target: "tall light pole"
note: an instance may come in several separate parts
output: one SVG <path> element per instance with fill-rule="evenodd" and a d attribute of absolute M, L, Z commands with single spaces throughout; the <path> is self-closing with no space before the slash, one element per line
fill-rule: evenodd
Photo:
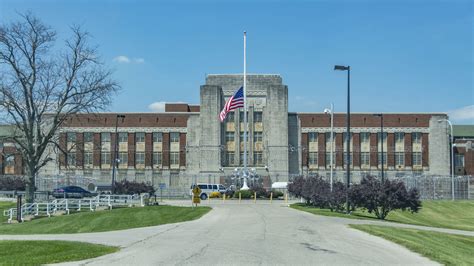
<path fill-rule="evenodd" d="M 381 178 L 382 184 L 384 181 L 384 152 L 383 148 L 384 140 L 383 123 L 383 114 L 374 114 L 374 116 L 379 117 L 381 118 L 380 122 L 381 134 Z"/>
<path fill-rule="evenodd" d="M 348 74 L 347 77 L 347 110 L 346 125 L 347 129 L 346 152 L 346 161 L 347 159 L 346 166 L 346 174 L 347 190 L 346 197 L 347 213 L 351 212 L 350 211 L 349 200 L 350 177 L 350 66 L 348 66 L 335 65 L 334 70 L 346 71 L 346 69 Z"/>
<path fill-rule="evenodd" d="M 449 124 L 450 128 L 451 136 L 450 135 L 451 147 L 451 183 L 452 189 L 451 187 L 452 196 L 452 200 L 456 199 L 455 198 L 454 187 L 454 137 L 452 124 L 450 120 L 446 119 L 441 119 L 437 121 L 439 122 L 443 122 L 445 121 Z"/>
<path fill-rule="evenodd" d="M 333 118 L 334 112 L 334 108 L 333 103 L 331 103 L 330 108 L 331 109 L 326 108 L 323 113 L 330 114 L 330 128 L 331 126 L 330 133 L 331 134 L 330 141 L 330 184 L 330 190 L 332 193 L 333 187 L 333 123 L 334 119 Z"/>
<path fill-rule="evenodd" d="M 119 140 L 117 132 L 118 130 L 118 119 L 121 118 L 125 118 L 125 115 L 116 115 L 115 132 L 114 154 L 113 160 L 113 164 L 112 179 L 111 189 L 112 195 L 115 191 L 115 184 L 116 168 L 119 160 L 118 157 L 118 152 L 117 145 Z"/>

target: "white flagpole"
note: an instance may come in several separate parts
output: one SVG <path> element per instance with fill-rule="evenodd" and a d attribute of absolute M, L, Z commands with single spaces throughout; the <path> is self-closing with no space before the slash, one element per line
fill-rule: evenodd
<path fill-rule="evenodd" d="M 243 160 L 244 162 L 244 166 L 243 173 L 244 183 L 241 189 L 242 190 L 248 190 L 249 188 L 247 184 L 247 175 L 248 177 L 247 170 L 247 127 L 247 109 L 246 88 L 246 31 L 244 31 L 244 70 L 243 77 L 244 81 L 243 85 L 244 103 L 244 156 Z"/>

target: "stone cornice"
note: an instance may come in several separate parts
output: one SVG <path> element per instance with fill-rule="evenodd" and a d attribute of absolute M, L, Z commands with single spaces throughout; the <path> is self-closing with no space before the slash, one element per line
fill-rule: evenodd
<path fill-rule="evenodd" d="M 167 133 L 172 132 L 187 133 L 187 127 L 119 127 L 116 132 L 127 132 L 131 133 L 142 132 L 149 133 L 156 132 L 160 132 Z M 64 127 L 59 130 L 60 133 L 69 132 L 91 132 L 95 133 L 108 132 L 115 133 L 115 127 Z"/>
<path fill-rule="evenodd" d="M 398 132 L 409 133 L 418 132 L 425 133 L 429 133 L 429 128 L 423 127 L 399 127 L 395 128 L 391 127 L 384 128 L 383 129 L 384 133 L 393 133 Z M 381 132 L 379 127 L 355 127 L 350 129 L 351 133 L 360 133 L 362 132 L 377 133 Z M 323 133 L 330 132 L 330 127 L 303 127 L 301 130 L 302 133 L 314 132 Z M 334 133 L 342 133 L 346 132 L 346 127 L 334 127 Z"/>

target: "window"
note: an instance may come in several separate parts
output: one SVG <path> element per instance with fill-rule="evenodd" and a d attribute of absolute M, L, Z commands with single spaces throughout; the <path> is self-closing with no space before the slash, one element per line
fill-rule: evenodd
<path fill-rule="evenodd" d="M 135 135 L 135 139 L 136 143 L 143 142 L 145 142 L 145 133 L 141 132 L 137 132 Z"/>
<path fill-rule="evenodd" d="M 244 135 L 242 131 L 239 137 L 240 139 L 240 143 L 244 143 Z M 248 133 L 247 136 L 247 143 L 249 139 Z"/>
<path fill-rule="evenodd" d="M 404 160 L 405 156 L 404 152 L 395 152 L 395 166 L 404 166 L 405 164 Z"/>
<path fill-rule="evenodd" d="M 120 152 L 119 155 L 119 160 L 121 160 L 117 163 L 124 165 L 123 164 L 127 165 L 128 163 L 128 153 L 126 152 Z"/>
<path fill-rule="evenodd" d="M 330 152 L 326 152 L 325 156 L 326 162 L 326 168 L 330 168 L 331 166 L 331 154 Z M 332 159 L 333 159 L 332 163 L 333 169 L 336 163 L 336 155 L 334 151 L 333 154 Z"/>
<path fill-rule="evenodd" d="M 173 132 L 171 133 L 170 134 L 170 141 L 175 143 L 179 143 L 179 133 L 177 132 Z"/>
<path fill-rule="evenodd" d="M 317 142 L 317 132 L 309 132 L 308 135 L 308 141 L 311 142 Z"/>
<path fill-rule="evenodd" d="M 261 132 L 254 132 L 254 142 L 262 142 L 263 138 L 263 133 Z"/>
<path fill-rule="evenodd" d="M 412 155 L 412 165 L 415 166 L 421 167 L 422 163 L 422 153 L 420 152 L 413 152 Z"/>
<path fill-rule="evenodd" d="M 15 159 L 14 155 L 6 155 L 5 159 L 4 168 L 4 174 L 15 174 Z"/>
<path fill-rule="evenodd" d="M 381 139 L 381 134 L 379 131 L 377 134 L 377 138 L 379 145 L 381 142 L 381 141 L 385 144 L 386 144 L 387 138 L 387 134 L 385 131 L 383 134 L 383 139 Z"/>
<path fill-rule="evenodd" d="M 404 143 L 404 133 L 402 132 L 396 132 L 395 135 L 395 143 L 402 144 Z"/>
<path fill-rule="evenodd" d="M 455 167 L 463 167 L 465 166 L 464 161 L 464 154 L 455 154 Z"/>
<path fill-rule="evenodd" d="M 383 165 L 385 169 L 387 166 L 387 152 L 384 152 L 383 155 Z M 382 153 L 380 152 L 378 152 L 378 165 L 379 169 L 381 167 L 382 159 Z"/>
<path fill-rule="evenodd" d="M 104 133 L 101 133 L 101 142 L 103 143 L 110 142 L 110 137 L 111 137 L 110 133 L 106 132 L 102 132 Z"/>
<path fill-rule="evenodd" d="M 93 142 L 93 133 L 91 132 L 85 132 L 84 135 L 84 142 Z"/>
<path fill-rule="evenodd" d="M 128 143 L 128 133 L 126 132 L 120 132 L 119 134 L 118 132 L 118 137 L 119 143 Z"/>
<path fill-rule="evenodd" d="M 162 153 L 160 152 L 153 152 L 153 165 L 162 165 Z"/>
<path fill-rule="evenodd" d="M 362 168 L 366 169 L 370 167 L 370 153 L 368 152 L 361 152 L 361 168 Z"/>
<path fill-rule="evenodd" d="M 360 142 L 363 143 L 369 143 L 370 141 L 370 134 L 367 132 L 361 132 L 360 135 Z"/>
<path fill-rule="evenodd" d="M 239 118 L 241 123 L 245 122 L 244 121 L 244 112 L 239 112 Z M 248 117 L 248 111 L 247 113 L 247 119 Z"/>
<path fill-rule="evenodd" d="M 343 135 L 343 139 L 345 145 L 347 142 L 347 132 L 344 132 Z M 354 134 L 350 133 L 350 140 L 348 141 L 352 142 L 352 139 L 353 135 Z"/>
<path fill-rule="evenodd" d="M 254 112 L 254 123 L 262 122 L 262 112 Z"/>
<path fill-rule="evenodd" d="M 239 165 L 243 165 L 244 159 L 244 152 L 240 152 Z"/>
<path fill-rule="evenodd" d="M 346 167 L 347 163 L 347 152 L 344 152 L 344 167 Z M 352 167 L 352 152 L 350 152 L 349 155 L 349 163 Z"/>
<path fill-rule="evenodd" d="M 233 152 L 226 152 L 226 159 L 227 165 L 235 165 L 234 161 L 235 159 L 235 153 Z"/>
<path fill-rule="evenodd" d="M 179 152 L 170 152 L 170 165 L 179 165 Z"/>
<path fill-rule="evenodd" d="M 421 144 L 421 133 L 417 132 L 413 132 L 415 133 L 412 133 L 412 143 Z"/>
<path fill-rule="evenodd" d="M 226 121 L 229 122 L 234 122 L 235 120 L 235 115 L 233 111 L 232 111 L 228 113 L 226 117 Z"/>
<path fill-rule="evenodd" d="M 318 159 L 318 153 L 316 152 L 309 152 L 309 165 L 317 165 Z"/>
<path fill-rule="evenodd" d="M 144 152 L 136 152 L 136 156 L 135 159 L 136 165 L 140 165 L 145 164 L 145 156 Z"/>
<path fill-rule="evenodd" d="M 263 163 L 262 152 L 254 152 L 254 165 L 258 166 L 263 165 Z"/>
<path fill-rule="evenodd" d="M 67 135 L 67 142 L 70 143 L 75 143 L 76 141 L 76 133 L 74 132 L 68 132 Z"/>
<path fill-rule="evenodd" d="M 235 139 L 235 133 L 232 131 L 227 131 L 225 134 L 225 141 L 228 142 L 233 142 Z"/>
<path fill-rule="evenodd" d="M 102 152 L 101 155 L 101 164 L 103 165 L 110 164 L 111 162 L 111 156 L 110 152 Z"/>
<path fill-rule="evenodd" d="M 67 165 L 70 167 L 75 167 L 76 165 L 76 154 L 75 152 L 71 152 L 67 154 Z"/>
<path fill-rule="evenodd" d="M 84 155 L 84 165 L 85 167 L 89 167 L 92 166 L 93 162 L 93 153 L 91 152 L 85 152 Z"/>
<path fill-rule="evenodd" d="M 162 132 L 153 132 L 153 142 L 162 142 L 163 136 Z"/>

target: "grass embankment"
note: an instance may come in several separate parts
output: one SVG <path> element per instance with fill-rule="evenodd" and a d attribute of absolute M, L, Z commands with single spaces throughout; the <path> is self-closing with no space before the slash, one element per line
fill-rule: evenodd
<path fill-rule="evenodd" d="M 404 229 L 384 226 L 362 225 L 350 225 L 350 227 L 381 237 L 394 242 L 435 261 L 448 265 L 472 265 L 473 261 L 474 247 L 474 237 L 449 234 L 436 232 L 411 229 Z"/>
<path fill-rule="evenodd" d="M 418 213 L 412 213 L 408 211 L 392 211 L 386 218 L 387 221 L 435 227 L 474 231 L 474 201 L 422 201 L 422 207 Z M 294 204 L 290 207 L 300 210 L 319 215 L 331 216 L 356 219 L 367 219 L 372 220 L 376 219 L 374 215 L 364 211 L 358 210 L 349 215 L 342 213 L 332 212 L 327 209 L 322 209 L 309 207 L 299 204 Z"/>
<path fill-rule="evenodd" d="M 46 264 L 81 260 L 98 257 L 107 254 L 115 252 L 120 249 L 116 247 L 84 243 L 80 242 L 64 241 L 0 241 L 0 265 L 41 265 Z"/>
<path fill-rule="evenodd" d="M 164 224 L 181 222 L 198 219 L 212 209 L 208 207 L 201 207 L 195 208 L 187 207 L 165 206 L 146 206 L 148 207 L 125 208 L 92 212 L 87 211 L 66 215 L 48 218 L 41 218 L 19 224 L 4 224 L 0 225 L 0 234 L 50 234 L 73 233 L 100 232 L 119 230 L 142 227 L 153 226 Z"/>

